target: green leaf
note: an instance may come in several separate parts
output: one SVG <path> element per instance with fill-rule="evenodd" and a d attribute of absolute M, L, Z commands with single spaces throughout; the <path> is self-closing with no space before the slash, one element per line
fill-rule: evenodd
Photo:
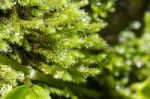
<path fill-rule="evenodd" d="M 20 86 L 14 89 L 5 96 L 4 97 L 3 99 L 26 99 L 24 98 L 29 92 L 29 87 L 26 85 L 22 85 L 24 86 Z"/>
<path fill-rule="evenodd" d="M 138 92 L 138 93 L 142 98 L 143 99 L 149 99 L 150 95 L 150 79 L 149 77 L 146 81 L 145 80 L 143 84 L 142 82 L 142 86 Z"/>
<path fill-rule="evenodd" d="M 47 92 L 41 87 L 37 85 L 34 85 L 30 87 L 31 86 L 25 85 L 21 85 L 23 86 L 20 86 L 16 88 L 11 91 L 6 95 L 2 98 L 5 99 L 51 99 L 49 95 L 48 96 L 48 92 Z"/>

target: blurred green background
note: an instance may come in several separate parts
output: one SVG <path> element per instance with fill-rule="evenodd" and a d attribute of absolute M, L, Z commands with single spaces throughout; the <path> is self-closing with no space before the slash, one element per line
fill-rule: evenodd
<path fill-rule="evenodd" d="M 107 51 L 108 54 L 104 66 L 102 73 L 95 79 L 90 83 L 94 83 L 97 84 L 96 90 L 101 91 L 102 95 L 101 99 L 150 99 L 150 77 L 149 79 L 150 73 L 150 1 L 148 0 L 91 0 L 90 2 L 90 6 L 86 6 L 92 8 L 89 10 L 93 18 L 96 19 L 97 17 L 103 19 L 108 24 L 100 33 L 107 42 L 109 46 L 109 48 Z"/>

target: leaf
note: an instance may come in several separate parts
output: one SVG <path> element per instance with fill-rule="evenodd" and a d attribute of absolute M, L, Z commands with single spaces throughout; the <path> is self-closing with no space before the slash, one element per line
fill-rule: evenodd
<path fill-rule="evenodd" d="M 140 99 L 149 99 L 150 95 L 150 76 L 149 78 L 145 80 L 145 81 L 141 83 L 136 83 L 138 84 L 134 85 L 134 89 L 136 90 L 135 96 L 139 97 L 137 98 Z M 133 87 L 133 86 L 132 85 L 132 87 Z"/>
<path fill-rule="evenodd" d="M 48 92 L 47 92 L 41 87 L 37 85 L 34 85 L 30 87 L 31 86 L 25 85 L 21 85 L 23 86 L 20 86 L 14 89 L 3 97 L 2 99 L 51 99 L 49 95 L 48 96 Z"/>
<path fill-rule="evenodd" d="M 139 93 L 143 98 L 141 99 L 149 99 L 150 95 L 150 78 L 149 78 L 145 81 L 144 82 L 142 87 L 139 91 Z"/>
<path fill-rule="evenodd" d="M 5 96 L 4 97 L 3 99 L 26 99 L 24 98 L 29 92 L 29 87 L 26 85 L 22 85 L 24 86 L 20 86 L 14 89 Z"/>

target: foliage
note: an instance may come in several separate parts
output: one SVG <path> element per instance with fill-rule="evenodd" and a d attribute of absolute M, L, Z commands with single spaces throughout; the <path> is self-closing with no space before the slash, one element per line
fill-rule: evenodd
<path fill-rule="evenodd" d="M 150 81 L 149 77 L 143 82 L 134 84 L 133 86 L 132 84 L 132 90 L 136 91 L 135 92 L 132 96 L 133 99 L 149 99 L 150 83 Z"/>
<path fill-rule="evenodd" d="M 71 2 L 68 0 L 25 0 L 2 0 L 0 5 L 2 5 L 0 8 L 2 14 L 0 22 L 0 51 L 2 60 L 0 60 L 1 65 L 6 67 L 6 69 L 1 69 L 2 73 L 4 73 L 3 79 L 2 81 L 8 80 L 8 84 L 11 83 L 11 89 L 7 91 L 9 91 L 14 88 L 11 92 L 7 94 L 5 99 L 9 99 L 17 95 L 19 99 L 19 97 L 24 97 L 28 96 L 34 99 L 34 95 L 28 94 L 28 90 L 32 90 L 36 91 L 36 88 L 29 89 L 28 85 L 36 85 L 40 86 L 39 90 L 42 86 L 43 90 L 47 90 L 52 97 L 56 95 L 75 99 L 82 94 L 89 97 L 92 92 L 96 95 L 90 97 L 96 97 L 97 94 L 90 90 L 82 88 L 78 84 L 86 82 L 87 77 L 91 76 L 95 76 L 100 73 L 100 69 L 99 69 L 101 61 L 105 58 L 105 53 L 102 53 L 101 50 L 105 49 L 106 45 L 104 40 L 96 33 L 105 26 L 105 22 L 92 22 L 91 19 L 84 10 L 80 10 L 80 7 L 77 3 Z M 18 82 L 20 78 L 18 72 L 21 72 L 24 77 L 20 82 Z M 8 69 L 11 73 L 12 71 L 13 77 L 7 75 Z M 15 84 L 10 81 L 13 79 Z M 5 83 L 0 86 L 5 86 Z M 1 94 L 5 97 L 6 91 L 5 94 Z M 22 93 L 18 94 L 18 91 Z M 78 92 L 81 91 L 81 93 Z"/>
<path fill-rule="evenodd" d="M 38 99 L 36 98 L 41 99 L 50 99 L 50 98 L 47 92 L 40 87 L 41 86 L 35 85 L 29 86 L 25 85 L 21 85 L 23 86 L 20 86 L 12 90 L 10 93 L 3 97 L 3 99 Z"/>
<path fill-rule="evenodd" d="M 0 79 L 1 77 L 0 85 L 1 89 L 0 90 L 0 94 L 3 95 L 7 93 L 8 91 L 12 90 L 13 87 L 18 86 L 16 85 L 20 82 L 23 82 L 24 78 L 24 74 L 21 72 L 16 71 L 14 70 L 9 66 L 1 64 L 0 67 Z"/>
<path fill-rule="evenodd" d="M 72 0 L 75 1 L 79 6 L 83 6 L 86 11 L 90 14 L 93 19 L 97 19 L 98 17 L 105 18 L 109 15 L 107 14 L 115 11 L 115 4 L 116 0 Z"/>
<path fill-rule="evenodd" d="M 135 36 L 135 34 L 127 29 L 127 30 L 122 32 L 119 39 L 121 41 L 116 46 L 112 47 L 110 47 L 107 51 L 107 56 L 106 61 L 103 67 L 104 67 L 102 72 L 100 76 L 94 80 L 99 83 L 98 84 L 98 85 L 101 89 L 104 85 L 104 89 L 102 89 L 99 90 L 101 94 L 103 94 L 104 99 L 105 98 L 120 99 L 146 99 L 144 98 L 136 98 L 139 97 L 139 91 L 143 90 L 141 88 L 138 88 L 142 85 L 143 87 L 145 84 L 144 90 L 149 90 L 148 84 L 149 86 L 149 80 L 143 81 L 148 78 L 150 74 L 150 65 L 149 67 L 150 61 L 150 43 L 149 45 L 150 39 L 150 31 L 149 29 L 150 13 L 146 13 L 145 16 L 145 20 L 146 26 L 144 31 L 145 33 L 139 38 Z M 142 97 L 146 94 L 145 91 L 142 91 Z M 107 88 L 107 93 L 106 91 L 105 88 Z"/>
<path fill-rule="evenodd" d="M 100 17 L 105 18 L 107 17 L 109 12 L 114 12 L 115 10 L 114 5 L 115 7 L 115 0 L 91 0 L 90 3 L 91 8 L 93 15 L 94 18 Z"/>
<path fill-rule="evenodd" d="M 149 51 L 150 47 L 148 43 L 150 40 L 150 35 L 146 33 L 140 38 L 136 38 L 131 32 L 126 32 L 128 33 L 123 33 L 123 36 L 121 36 L 121 43 L 111 50 L 109 55 L 109 59 L 106 67 L 109 72 L 109 78 L 111 78 L 113 83 L 110 85 L 108 86 L 112 86 L 113 89 L 109 89 L 113 91 L 116 90 L 117 93 L 120 93 L 121 96 L 125 96 L 128 99 L 131 95 L 132 97 L 132 93 L 130 90 L 130 85 L 131 85 L 137 82 L 145 80 L 150 74 L 150 69 L 149 65 L 150 63 L 150 59 L 149 55 L 150 55 Z"/>
<path fill-rule="evenodd" d="M 143 35 L 140 37 L 136 37 L 136 33 L 131 32 L 131 28 L 135 29 L 140 27 L 141 23 L 134 22 L 125 30 L 119 35 L 119 42 L 114 46 L 107 46 L 106 42 L 101 37 L 98 32 L 105 27 L 106 23 L 102 21 L 99 17 L 105 19 L 111 12 L 116 11 L 114 7 L 117 0 L 1 0 L 0 3 L 0 79 L 0 98 L 5 99 L 56 99 L 60 98 L 67 99 L 136 99 L 149 99 L 150 83 L 150 41 L 150 14 L 148 11 L 145 15 L 145 26 Z M 132 6 L 134 6 L 133 2 Z"/>

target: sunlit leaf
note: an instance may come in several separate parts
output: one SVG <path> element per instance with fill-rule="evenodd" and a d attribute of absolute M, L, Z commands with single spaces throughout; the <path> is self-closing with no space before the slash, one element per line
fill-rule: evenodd
<path fill-rule="evenodd" d="M 26 85 L 22 85 L 22 86 L 17 87 L 11 91 L 5 96 L 4 95 L 3 99 L 51 99 L 47 92 L 42 88 L 40 86 L 36 85 L 30 86 Z"/>

